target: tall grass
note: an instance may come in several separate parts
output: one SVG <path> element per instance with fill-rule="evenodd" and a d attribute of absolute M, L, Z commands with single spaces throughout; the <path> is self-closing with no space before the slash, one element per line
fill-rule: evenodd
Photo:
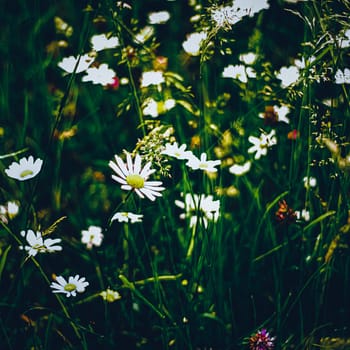
<path fill-rule="evenodd" d="M 350 345 L 349 258 L 349 75 L 349 4 L 348 0 L 291 2 L 270 0 L 269 8 L 246 14 L 235 24 L 227 12 L 223 23 L 213 20 L 215 11 L 222 10 L 222 4 L 203 1 L 135 1 L 129 4 L 106 1 L 83 3 L 65 1 L 6 4 L 2 16 L 0 132 L 0 281 L 0 326 L 3 349 L 147 349 L 207 350 L 240 349 L 267 350 L 273 347 L 253 347 L 253 336 L 266 329 L 277 350 L 298 349 L 348 349 Z M 150 180 L 161 181 L 165 189 L 155 201 L 139 197 L 135 191 L 125 191 L 111 177 L 114 173 L 109 164 L 116 154 L 126 162 L 126 154 L 139 155 L 155 169 Z M 78 67 L 87 52 L 94 58 L 93 68 L 106 64 L 116 72 L 117 85 L 86 82 Z M 177 159 L 161 152 L 176 141 L 198 157 L 204 152 L 209 160 L 221 160 L 215 171 L 190 168 L 187 159 Z M 38 247 L 35 257 L 19 247 L 29 245 L 21 231 L 41 231 L 44 240 L 61 238 L 62 251 L 42 253 Z M 10 164 L 31 155 L 44 161 L 40 172 L 31 179 L 20 181 L 7 175 Z M 53 293 L 52 282 L 78 274 L 90 284 L 74 297 Z M 92 51 L 91 37 L 102 32 L 118 39 L 119 45 L 99 51 Z M 95 226 L 101 228 L 104 240 L 90 247 L 82 242 L 82 232 Z M 207 33 L 195 54 L 182 46 L 190 33 Z M 171 17 L 163 24 L 149 24 L 148 13 L 167 10 Z M 136 223 L 111 220 L 116 212 L 128 212 L 144 216 Z M 286 67 L 294 67 L 300 77 L 290 84 L 283 83 L 279 74 Z M 57 65 L 70 55 L 80 59 L 68 74 Z M 158 71 L 164 82 L 145 84 L 144 72 Z M 229 65 L 245 65 L 239 75 L 227 77 L 223 73 Z M 244 64 L 240 55 L 250 52 L 256 54 L 254 62 Z M 249 163 L 250 168 L 242 174 L 235 172 L 231 166 Z M 8 201 L 15 201 L 19 208 L 18 214 L 10 214 Z M 266 141 L 252 152 L 253 137 Z M 282 106 L 289 108 L 286 121 L 282 121 Z M 153 30 L 148 37 L 140 34 L 148 25 Z M 343 83 L 338 82 L 339 69 L 345 75 Z"/>

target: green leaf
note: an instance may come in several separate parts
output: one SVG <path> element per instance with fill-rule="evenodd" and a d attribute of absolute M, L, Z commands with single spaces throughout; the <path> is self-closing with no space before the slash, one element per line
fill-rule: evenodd
<path fill-rule="evenodd" d="M 304 227 L 304 231 L 305 231 L 311 228 L 317 224 L 318 223 L 322 221 L 326 218 L 335 214 L 337 212 L 333 210 L 331 211 L 329 211 L 315 219 L 306 226 Z"/>
<path fill-rule="evenodd" d="M 0 264 L 0 279 L 1 281 L 2 273 L 3 272 L 6 262 L 7 256 L 11 248 L 11 246 L 8 246 L 4 252 L 3 253 L 1 257 Z"/>

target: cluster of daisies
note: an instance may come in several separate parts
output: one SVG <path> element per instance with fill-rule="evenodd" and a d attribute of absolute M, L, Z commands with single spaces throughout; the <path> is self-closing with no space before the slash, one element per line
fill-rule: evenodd
<path fill-rule="evenodd" d="M 246 17 L 252 17 L 264 9 L 268 9 L 269 5 L 267 0 L 256 1 L 252 0 L 233 0 L 230 5 L 223 5 L 219 6 L 215 5 L 207 9 L 210 17 L 209 20 L 214 28 L 203 29 L 200 31 L 188 34 L 186 39 L 183 43 L 182 46 L 186 53 L 191 56 L 198 56 L 201 54 L 202 46 L 210 36 L 212 30 L 217 31 L 221 29 L 226 30 L 230 30 L 233 26 Z M 191 22 L 195 23 L 201 20 L 201 15 L 196 15 L 191 18 Z M 195 9 L 201 9 L 197 5 Z"/>
<path fill-rule="evenodd" d="M 25 244 L 18 245 L 20 250 L 24 250 L 27 254 L 28 258 L 33 258 L 42 253 L 53 253 L 62 251 L 61 238 L 46 238 L 46 232 L 36 231 L 29 229 L 20 231 L 20 236 L 25 239 Z M 33 156 L 21 158 L 18 162 L 12 162 L 5 171 L 7 176 L 16 180 L 21 181 L 29 180 L 35 177 L 40 173 L 43 164 L 43 160 L 39 158 L 35 160 Z M 69 276 L 67 281 L 63 276 L 56 276 L 50 286 L 54 293 L 64 293 L 66 297 L 75 296 L 79 293 L 84 292 L 89 283 L 86 278 L 77 275 L 73 276 Z M 91 249 L 93 245 L 98 246 L 101 244 L 103 238 L 102 229 L 96 226 L 90 226 L 87 230 L 83 230 L 81 239 L 82 243 L 86 244 L 87 248 Z M 3 224 L 7 224 L 9 219 L 15 218 L 19 211 L 19 205 L 14 201 L 10 201 L 0 207 L 0 220 Z M 108 289 L 99 294 L 102 298 L 108 302 L 112 302 L 120 298 L 119 292 Z M 124 222 L 130 218 L 131 222 L 136 222 L 141 218 L 137 214 L 135 218 L 132 213 L 117 213 L 114 218 Z"/>

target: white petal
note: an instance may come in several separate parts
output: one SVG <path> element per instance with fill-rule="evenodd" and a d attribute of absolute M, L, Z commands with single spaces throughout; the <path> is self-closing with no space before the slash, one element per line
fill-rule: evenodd
<path fill-rule="evenodd" d="M 110 160 L 109 165 L 115 173 L 116 172 L 121 178 L 125 178 L 126 177 L 124 173 L 122 171 L 118 166 L 117 164 L 112 161 L 111 162 Z"/>
<path fill-rule="evenodd" d="M 122 184 L 127 184 L 126 180 L 123 179 L 115 175 L 110 176 L 112 177 L 112 179 Z"/>
<path fill-rule="evenodd" d="M 141 156 L 140 158 L 139 154 L 136 154 L 135 160 L 134 163 L 134 174 L 140 174 L 141 168 Z"/>
<path fill-rule="evenodd" d="M 133 174 L 134 172 L 132 159 L 130 154 L 128 153 L 126 157 L 127 158 L 127 162 L 129 173 Z"/>
<path fill-rule="evenodd" d="M 130 173 L 124 163 L 121 158 L 116 155 L 115 154 L 115 159 L 120 169 L 123 173 L 126 178 Z"/>

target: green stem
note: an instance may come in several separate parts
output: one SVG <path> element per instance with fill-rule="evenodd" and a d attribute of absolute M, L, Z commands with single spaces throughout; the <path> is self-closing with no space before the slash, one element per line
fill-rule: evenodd
<path fill-rule="evenodd" d="M 126 62 L 129 80 L 131 85 L 132 94 L 134 99 L 136 109 L 138 114 L 140 126 L 144 137 L 146 134 L 146 132 L 144 120 L 142 111 L 140 106 L 141 106 L 140 100 L 137 91 L 134 79 L 132 73 L 131 66 L 129 61 L 127 58 Z M 112 11 L 112 17 L 115 28 L 120 42 L 121 52 L 126 48 L 125 45 L 123 38 L 121 34 L 121 24 L 122 22 L 118 19 L 118 15 L 117 13 Z M 124 24 L 122 28 L 125 28 Z"/>
<path fill-rule="evenodd" d="M 187 252 L 186 256 L 186 260 L 189 260 L 191 257 L 193 252 L 195 241 L 196 230 L 196 226 L 195 224 L 192 228 L 192 232 L 190 241 Z"/>

